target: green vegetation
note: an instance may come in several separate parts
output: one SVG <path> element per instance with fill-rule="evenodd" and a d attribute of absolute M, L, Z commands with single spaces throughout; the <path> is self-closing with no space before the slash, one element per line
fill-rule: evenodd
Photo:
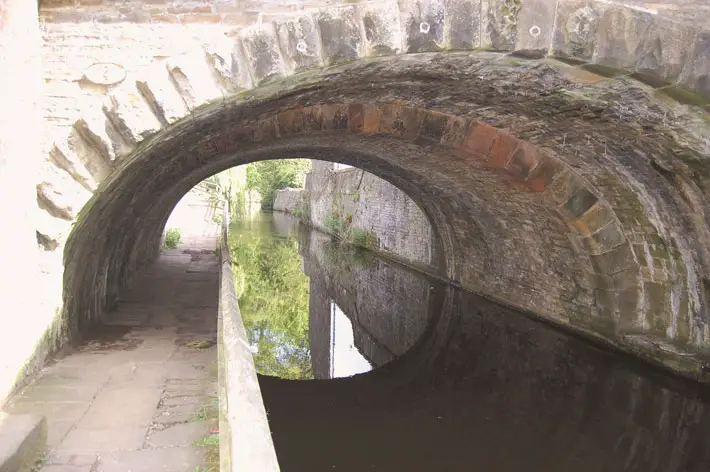
<path fill-rule="evenodd" d="M 164 247 L 170 249 L 177 248 L 179 241 L 180 243 L 181 235 L 180 230 L 176 228 L 172 228 L 167 230 L 164 243 Z"/>
<path fill-rule="evenodd" d="M 194 442 L 193 441 L 193 446 L 200 447 L 219 445 L 219 434 L 211 434 Z"/>
<path fill-rule="evenodd" d="M 345 221 L 342 216 L 336 213 L 328 213 L 324 218 L 324 224 L 327 230 L 332 233 L 339 236 L 344 236 L 347 230 L 347 226 Z"/>
<path fill-rule="evenodd" d="M 272 209 L 276 191 L 285 188 L 303 188 L 306 173 L 310 171 L 310 160 L 304 159 L 282 159 L 255 162 L 244 166 L 235 167 L 214 175 L 202 181 L 196 188 L 208 194 L 210 201 L 217 206 L 226 205 L 229 210 L 231 219 L 237 219 L 246 215 L 249 211 L 251 200 L 261 199 L 262 208 L 268 210 Z M 215 212 L 215 221 L 221 224 L 221 212 Z"/>
<path fill-rule="evenodd" d="M 238 166 L 224 171 L 209 177 L 198 184 L 198 189 L 207 193 L 211 202 L 217 206 L 226 205 L 229 210 L 231 218 L 236 218 L 244 216 L 247 211 L 247 166 Z M 221 220 L 222 216 L 220 212 L 215 212 L 215 221 L 221 224 Z"/>
<path fill-rule="evenodd" d="M 345 242 L 364 248 L 374 248 L 376 245 L 376 237 L 373 233 L 362 228 L 352 226 L 353 216 L 350 212 L 344 217 L 340 214 L 336 212 L 331 212 L 324 217 L 324 224 L 327 230 L 341 239 Z"/>
<path fill-rule="evenodd" d="M 42 453 L 42 454 L 37 460 L 34 464 L 30 470 L 30 472 L 38 472 L 43 468 L 47 461 L 48 457 L 48 451 L 46 451 Z"/>
<path fill-rule="evenodd" d="M 272 209 L 276 191 L 285 188 L 302 188 L 304 184 L 305 176 L 309 171 L 311 165 L 310 160 L 304 159 L 282 159 L 278 160 L 260 161 L 247 165 L 246 176 L 247 187 L 258 191 L 261 196 L 261 200 L 262 208 L 268 210 Z"/>
<path fill-rule="evenodd" d="M 270 218 L 260 221 L 235 221 L 230 228 L 230 251 L 232 256 L 237 296 L 250 343 L 254 352 L 254 362 L 259 373 L 290 379 L 312 379 L 313 375 L 308 338 L 309 320 L 309 279 L 302 271 L 297 242 L 294 238 L 277 238 L 271 233 Z"/>
<path fill-rule="evenodd" d="M 294 209 L 293 215 L 301 221 L 308 223 L 310 223 L 310 207 L 308 201 L 304 201 L 304 199 L 299 199 Z"/>
<path fill-rule="evenodd" d="M 200 407 L 196 415 L 196 421 L 217 420 L 219 407 L 218 401 L 215 397 L 209 402 Z"/>
<path fill-rule="evenodd" d="M 361 228 L 350 228 L 350 240 L 354 245 L 366 248 L 372 248 L 375 242 L 375 238 L 374 234 L 365 230 Z"/>

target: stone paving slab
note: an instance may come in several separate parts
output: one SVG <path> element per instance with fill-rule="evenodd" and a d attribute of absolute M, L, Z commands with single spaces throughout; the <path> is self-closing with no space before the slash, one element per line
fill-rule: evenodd
<path fill-rule="evenodd" d="M 117 427 L 113 427 L 109 424 L 103 429 L 73 429 L 63 440 L 56 450 L 63 453 L 103 453 L 111 451 L 130 450 L 142 449 L 147 431 L 147 427 L 139 426 Z"/>
<path fill-rule="evenodd" d="M 93 472 L 93 465 L 84 465 L 80 466 L 70 465 L 45 465 L 42 469 L 42 471 L 47 472 Z"/>
<path fill-rule="evenodd" d="M 46 422 L 42 416 L 26 414 L 17 415 L 0 412 L 0 472 L 21 472 L 28 471 L 35 461 L 40 458 L 46 437 Z"/>
<path fill-rule="evenodd" d="M 96 472 L 192 472 L 203 463 L 202 452 L 194 447 L 186 446 L 171 448 L 149 449 L 135 451 L 125 451 L 102 456 Z"/>
<path fill-rule="evenodd" d="M 202 412 L 216 397 L 218 266 L 215 252 L 200 249 L 216 246 L 217 230 L 212 236 L 191 238 L 192 243 L 198 242 L 198 250 L 184 253 L 186 246 L 162 255 L 155 264 L 136 280 L 134 288 L 125 293 L 114 312 L 104 315 L 104 329 L 97 330 L 95 338 L 68 355 L 54 361 L 44 369 L 37 379 L 9 402 L 5 409 L 12 412 L 46 415 L 48 428 L 46 461 L 41 470 L 45 472 L 135 472 L 148 471 L 193 472 L 198 466 L 204 467 L 204 449 L 192 444 L 210 433 L 213 423 L 206 421 Z"/>

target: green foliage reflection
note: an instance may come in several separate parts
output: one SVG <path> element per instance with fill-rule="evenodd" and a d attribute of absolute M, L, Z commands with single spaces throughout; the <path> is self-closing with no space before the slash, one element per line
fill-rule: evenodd
<path fill-rule="evenodd" d="M 302 271 L 297 242 L 294 238 L 278 238 L 271 231 L 269 215 L 259 215 L 256 221 L 242 220 L 234 222 L 230 228 L 230 245 L 235 275 L 235 280 L 240 307 L 250 343 L 255 350 L 254 359 L 258 373 L 290 379 L 313 379 L 313 374 L 308 341 L 309 319 L 309 279 Z"/>
<path fill-rule="evenodd" d="M 261 196 L 262 208 L 269 210 L 273 207 L 276 191 L 282 189 L 291 187 L 296 188 L 303 188 L 305 176 L 311 168 L 310 160 L 302 159 L 278 159 L 280 160 L 259 161 L 248 165 L 246 173 L 247 184 L 248 188 L 257 190 Z"/>

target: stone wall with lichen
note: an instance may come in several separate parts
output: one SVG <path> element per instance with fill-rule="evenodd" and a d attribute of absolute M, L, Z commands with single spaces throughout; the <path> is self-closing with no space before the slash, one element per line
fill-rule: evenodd
<path fill-rule="evenodd" d="M 436 271 L 439 264 L 436 240 L 427 217 L 412 199 L 392 184 L 360 169 L 351 168 L 337 169 L 334 163 L 313 161 L 312 170 L 306 177 L 306 190 L 285 189 L 277 192 L 274 209 L 294 214 L 311 226 L 339 237 L 350 243 L 383 253 L 401 261 Z"/>

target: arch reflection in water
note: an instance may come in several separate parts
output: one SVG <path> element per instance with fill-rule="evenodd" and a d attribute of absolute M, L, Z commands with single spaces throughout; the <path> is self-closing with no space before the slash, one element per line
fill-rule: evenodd
<path fill-rule="evenodd" d="M 324 234 L 299 225 L 295 218 L 281 213 L 266 214 L 260 213 L 233 222 L 230 228 L 230 243 L 239 301 L 257 369 L 260 374 L 290 379 L 323 379 L 352 376 L 382 366 L 407 352 L 425 332 L 432 311 L 429 302 L 434 289 L 426 277 L 393 263 L 389 263 L 367 252 L 341 245 Z"/>

